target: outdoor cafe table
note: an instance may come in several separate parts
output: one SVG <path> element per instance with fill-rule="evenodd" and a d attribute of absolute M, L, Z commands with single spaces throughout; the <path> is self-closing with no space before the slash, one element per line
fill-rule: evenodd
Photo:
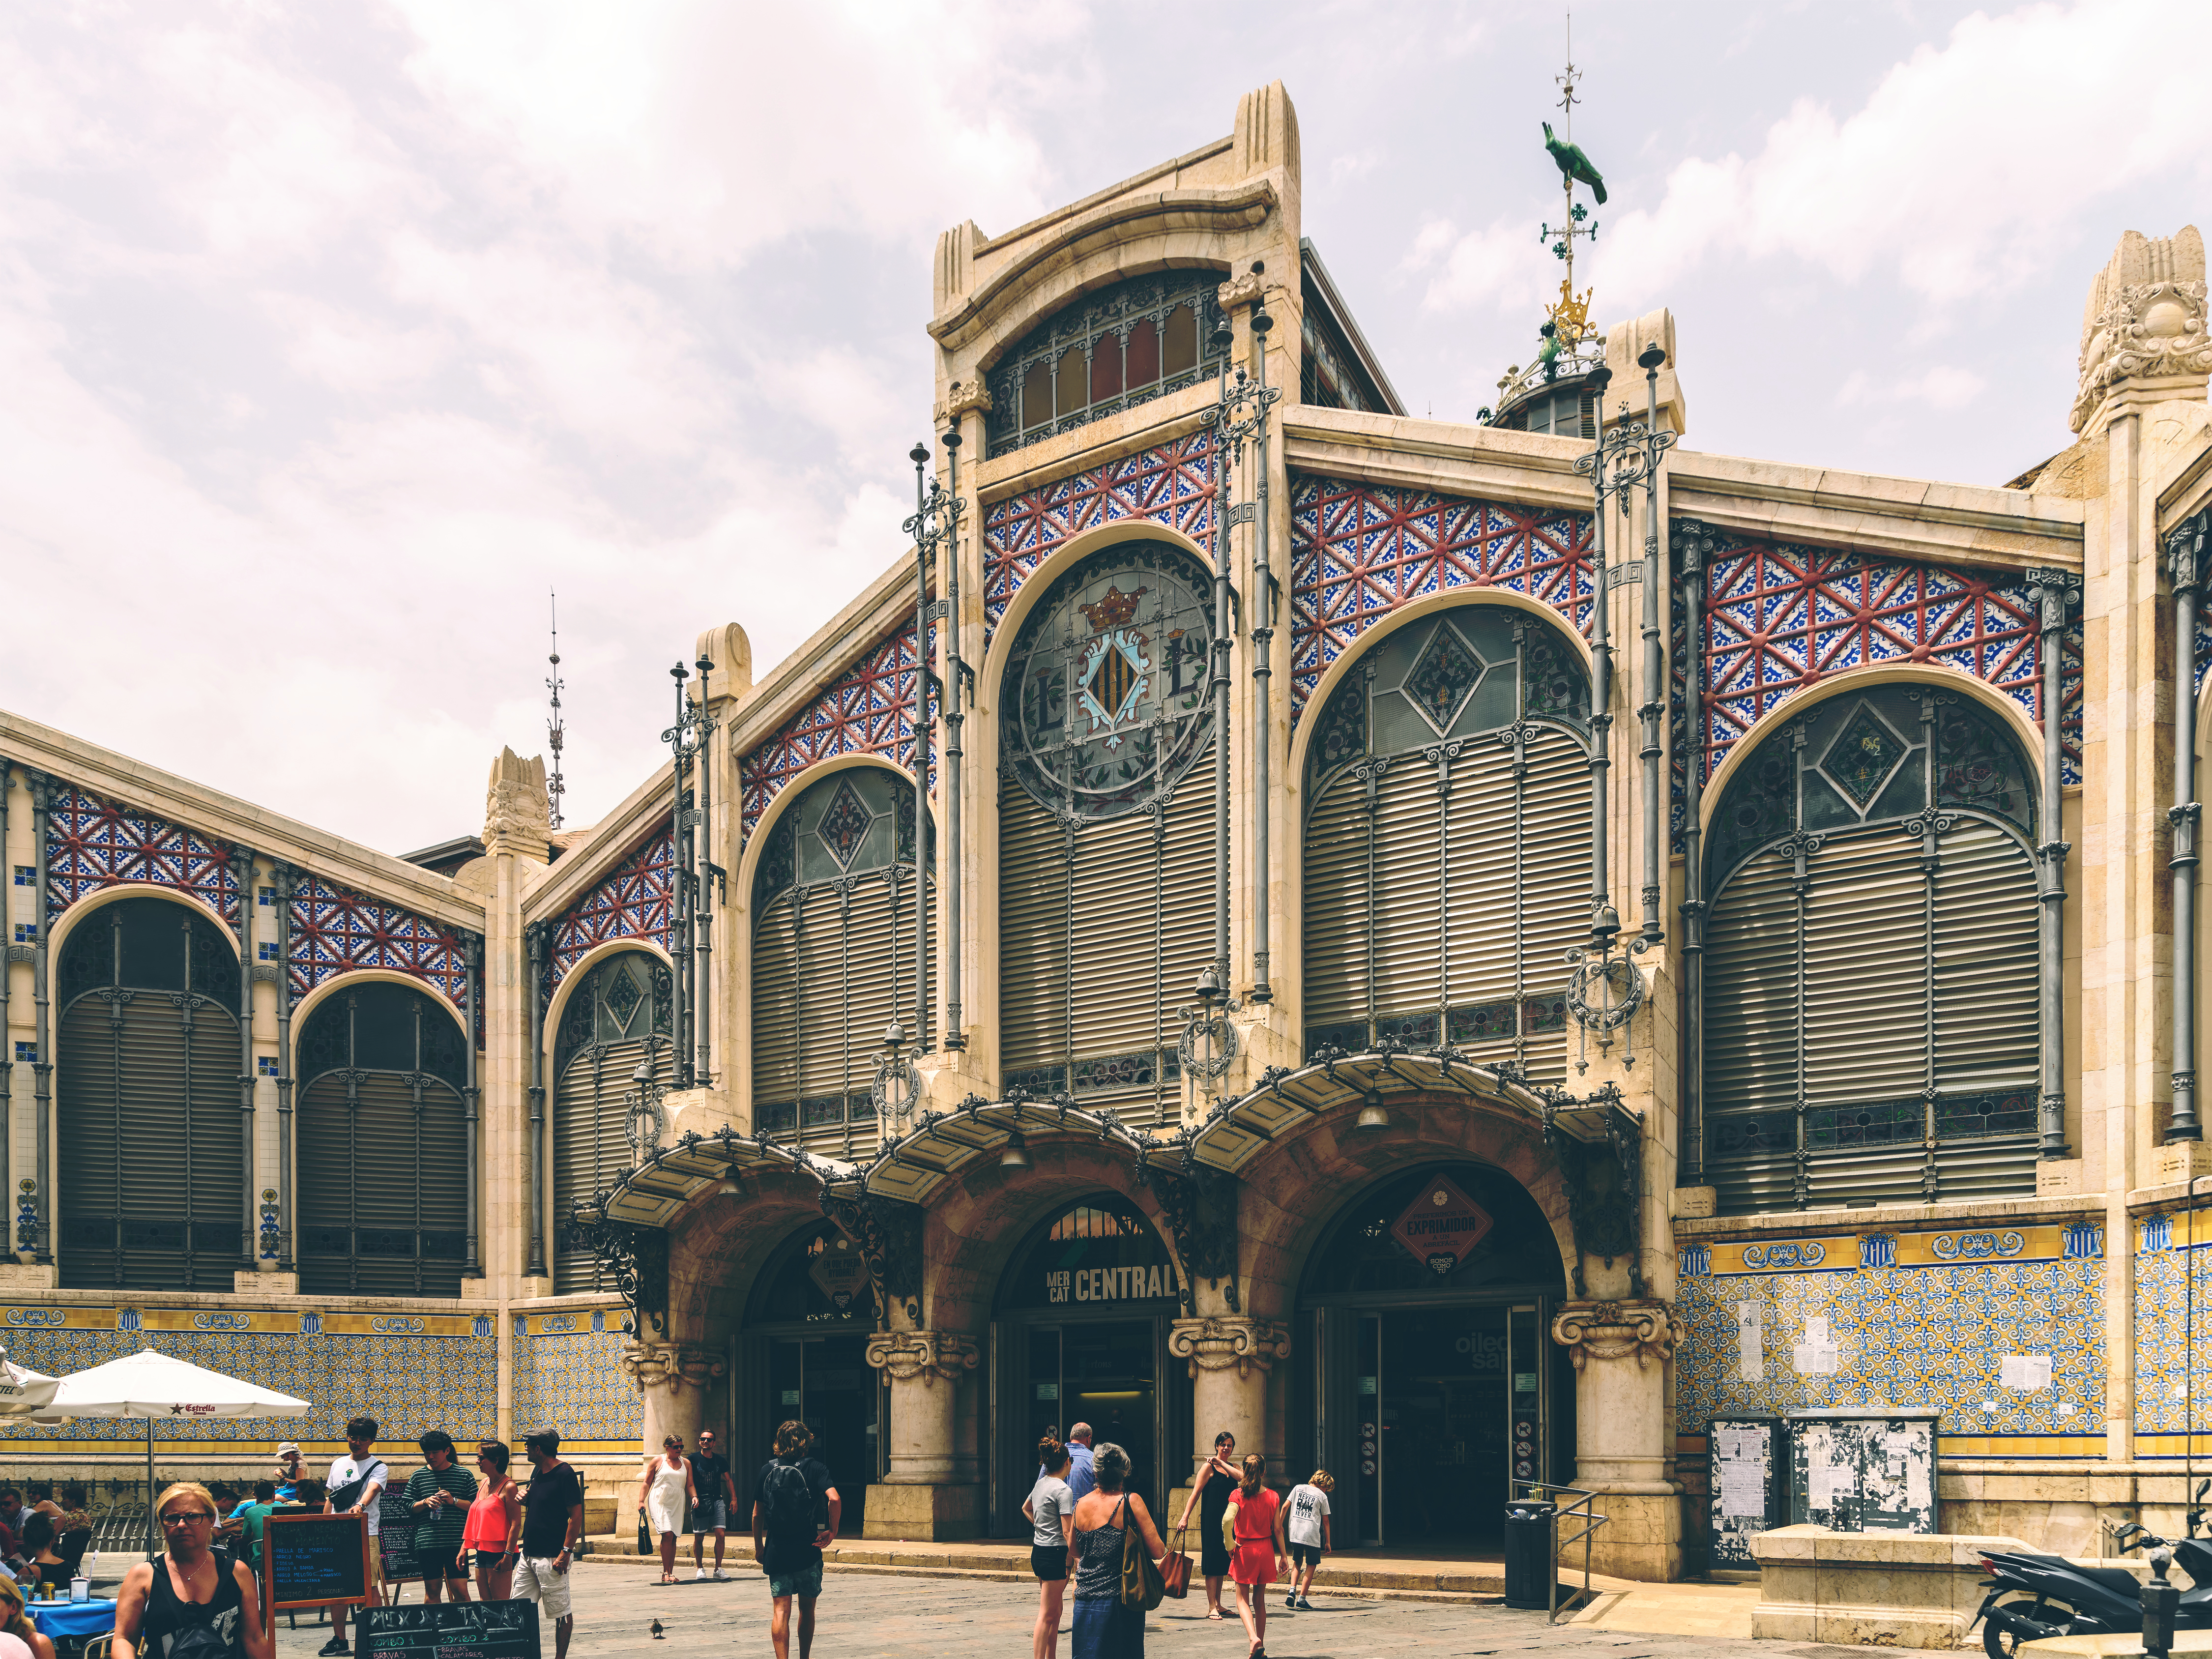
<path fill-rule="evenodd" d="M 115 1626 L 118 1602 L 114 1598 L 95 1597 L 82 1602 L 62 1600 L 51 1601 L 30 1601 L 26 1607 L 37 1632 L 56 1641 L 58 1648 L 64 1641 L 70 1644 L 61 1650 L 74 1653 L 83 1638 L 112 1632 Z"/>

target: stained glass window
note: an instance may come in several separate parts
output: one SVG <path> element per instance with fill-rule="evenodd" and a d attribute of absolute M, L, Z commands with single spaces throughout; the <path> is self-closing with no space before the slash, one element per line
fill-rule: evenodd
<path fill-rule="evenodd" d="M 1165 795 L 1199 754 L 1211 725 L 1207 662 L 1212 632 L 1206 572 L 1185 552 L 1164 544 L 1138 542 L 1066 574 L 1030 615 L 1016 644 L 1009 672 L 1008 703 L 1018 711 L 1007 738 L 1008 757 L 1024 789 L 1048 807 L 1085 818 L 1118 817 Z"/>
<path fill-rule="evenodd" d="M 1173 270 L 1120 282 L 1081 297 L 1030 332 L 989 373 L 991 453 L 1022 447 L 1196 382 L 1219 362 L 1209 344 L 1218 315 L 1215 293 L 1225 273 L 1210 269 Z"/>

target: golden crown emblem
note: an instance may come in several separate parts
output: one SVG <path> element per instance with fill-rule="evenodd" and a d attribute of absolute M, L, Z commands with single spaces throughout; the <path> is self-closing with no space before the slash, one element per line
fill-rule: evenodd
<path fill-rule="evenodd" d="M 1139 599 L 1149 590 L 1147 586 L 1140 586 L 1126 595 L 1115 586 L 1110 586 L 1107 594 L 1096 602 L 1079 605 L 1097 635 L 1126 624 L 1134 616 Z"/>

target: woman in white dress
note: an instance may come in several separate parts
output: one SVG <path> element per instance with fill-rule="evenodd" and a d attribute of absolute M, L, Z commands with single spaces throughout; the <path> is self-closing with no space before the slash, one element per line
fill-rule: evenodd
<path fill-rule="evenodd" d="M 690 1468 L 679 1437 L 672 1435 L 664 1440 L 664 1451 L 647 1466 L 640 1489 L 640 1508 L 658 1540 L 663 1585 L 675 1583 L 674 1568 L 677 1536 L 683 1522 L 685 1504 L 690 1496 Z"/>

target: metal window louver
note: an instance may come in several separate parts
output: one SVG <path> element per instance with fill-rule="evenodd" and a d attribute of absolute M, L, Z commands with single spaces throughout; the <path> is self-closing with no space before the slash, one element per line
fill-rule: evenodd
<path fill-rule="evenodd" d="M 467 1128 L 459 1086 L 464 1079 L 460 1031 L 443 1008 L 420 993 L 379 982 L 340 992 L 318 1006 L 301 1029 L 295 1073 L 302 1080 L 297 1111 L 298 1268 L 303 1293 L 457 1296 L 465 1271 Z"/>
<path fill-rule="evenodd" d="M 1713 817 L 1714 892 L 1705 963 L 1705 1171 L 1724 1212 L 2005 1195 L 2034 1189 L 2039 1044 L 2037 878 L 2027 846 L 2034 832 L 2025 769 L 2002 729 L 1946 692 L 1895 685 L 1831 701 L 1782 728 L 1741 769 Z"/>
<path fill-rule="evenodd" d="M 675 981 L 665 963 L 645 951 L 624 951 L 602 960 L 569 996 L 555 1040 L 555 1080 L 550 1131 L 554 1217 L 565 1218 L 637 1162 L 629 1137 L 624 1095 L 634 1091 L 633 1074 L 649 1054 L 659 1084 L 672 1083 L 672 1030 Z M 563 1227 L 555 1230 L 552 1268 L 556 1294 L 611 1291 L 617 1287 L 592 1251 L 574 1246 Z"/>
<path fill-rule="evenodd" d="M 1590 856 L 1588 756 L 1577 728 L 1587 712 L 1588 690 L 1577 673 L 1557 674 L 1542 626 L 1495 607 L 1465 607 L 1387 636 L 1332 696 L 1314 744 L 1303 877 L 1306 1046 L 1360 1048 L 1387 1038 L 1424 1048 L 1443 1042 L 1522 1063 L 1543 1081 L 1565 1077 L 1564 953 L 1586 930 Z M 1544 662 L 1540 693 L 1549 717 L 1535 717 L 1526 696 L 1532 644 Z"/>
<path fill-rule="evenodd" d="M 242 1143 L 237 1073 L 239 1051 L 236 958 L 218 929 L 177 904 L 135 899 L 121 901 L 83 922 L 65 946 L 58 981 L 63 1008 L 57 1047 L 58 1263 L 64 1287 L 228 1291 L 244 1258 Z"/>

